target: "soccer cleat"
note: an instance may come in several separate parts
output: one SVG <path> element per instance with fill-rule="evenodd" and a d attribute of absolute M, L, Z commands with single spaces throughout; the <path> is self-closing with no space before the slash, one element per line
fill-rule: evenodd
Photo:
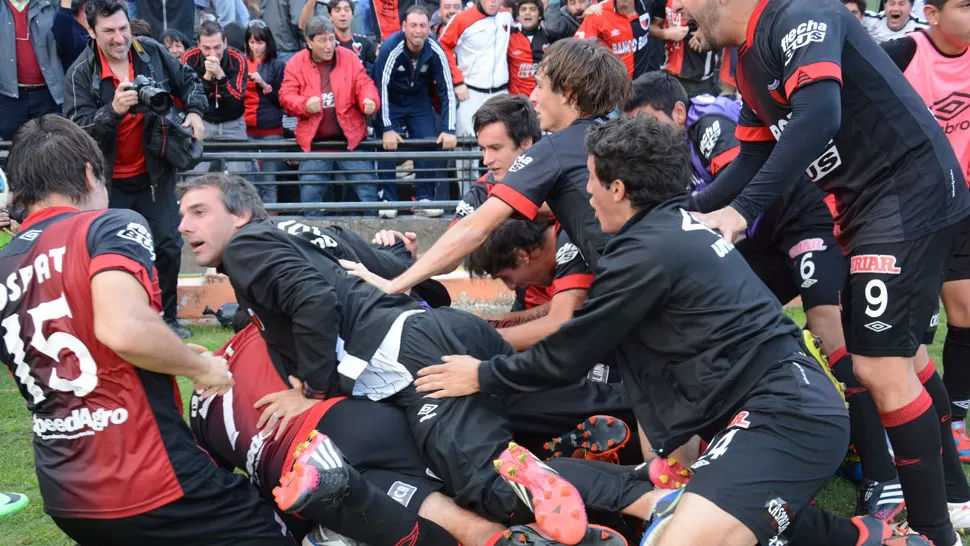
<path fill-rule="evenodd" d="M 803 339 L 804 345 L 810 356 L 816 360 L 843 398 L 845 398 L 845 385 L 838 380 L 831 371 L 829 362 L 827 357 L 823 354 L 822 349 L 821 339 L 813 334 L 808 330 L 803 330 Z M 848 407 L 847 401 L 845 406 Z"/>
<path fill-rule="evenodd" d="M 543 533 L 534 523 L 529 525 L 519 525 L 511 527 L 494 535 L 486 542 L 486 546 L 560 546 L 559 542 Z M 596 525 L 588 525 L 585 535 L 578 545 L 585 546 L 628 546 L 626 539 L 618 532 L 608 527 Z"/>
<path fill-rule="evenodd" d="M 665 458 L 657 457 L 649 461 L 636 466 L 633 472 L 637 478 L 643 481 L 650 480 L 657 488 L 666 489 L 679 489 L 685 487 L 690 480 L 691 472 L 678 461 L 673 458 Z"/>
<path fill-rule="evenodd" d="M 361 543 L 328 529 L 321 525 L 317 525 L 304 538 L 302 542 L 302 546 L 361 546 Z"/>
<path fill-rule="evenodd" d="M 891 481 L 883 482 L 877 482 L 869 480 L 864 480 L 858 494 L 855 515 L 864 516 L 870 516 L 889 523 L 901 512 L 905 505 L 901 486 L 897 478 Z"/>
<path fill-rule="evenodd" d="M 855 546 L 933 546 L 930 541 L 918 534 L 907 534 L 903 536 L 894 536 L 894 531 L 885 521 L 867 516 L 857 516 L 852 518 L 852 522 L 859 532 L 859 538 Z"/>
<path fill-rule="evenodd" d="M 300 444 L 293 454 L 294 462 L 291 470 L 280 477 L 280 485 L 272 491 L 278 507 L 285 512 L 292 513 L 298 512 L 314 501 L 329 504 L 334 504 L 340 501 L 349 493 L 350 469 L 345 462 L 342 454 L 326 435 L 313 430 L 307 441 Z"/>
<path fill-rule="evenodd" d="M 586 533 L 587 517 L 583 501 L 575 487 L 545 465 L 528 450 L 511 441 L 509 447 L 501 453 L 494 463 L 497 472 L 508 483 L 523 502 L 532 509 L 539 528 L 547 535 L 563 544 L 574 545 L 582 541 Z"/>
<path fill-rule="evenodd" d="M 962 534 L 970 530 L 970 502 L 964 503 L 948 503 L 948 508 L 950 520 L 955 531 Z"/>
<path fill-rule="evenodd" d="M 664 530 L 671 520 L 675 510 L 683 493 L 683 489 L 679 489 L 662 497 L 655 505 L 647 522 L 647 528 L 641 540 L 640 546 L 655 546 L 660 543 L 660 538 Z"/>
<path fill-rule="evenodd" d="M 564 455 L 591 460 L 604 460 L 608 462 L 618 462 L 618 458 L 613 456 L 626 445 L 630 438 L 630 430 L 628 426 L 623 420 L 608 416 L 598 415 L 589 418 L 581 423 L 572 431 L 543 444 L 543 448 L 548 452 L 551 458 L 557 458 Z"/>
<path fill-rule="evenodd" d="M 955 421 L 951 423 L 952 433 L 961 462 L 970 463 L 970 436 L 968 436 L 966 428 L 966 421 Z"/>
<path fill-rule="evenodd" d="M 17 512 L 26 506 L 29 501 L 28 497 L 22 494 L 5 492 L 0 492 L 0 516 L 6 516 Z"/>

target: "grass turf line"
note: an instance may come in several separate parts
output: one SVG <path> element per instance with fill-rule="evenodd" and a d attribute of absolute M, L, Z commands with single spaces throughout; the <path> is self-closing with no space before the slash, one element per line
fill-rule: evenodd
<path fill-rule="evenodd" d="M 0 380 L 0 491 L 9 491 L 27 494 L 31 500 L 29 505 L 18 513 L 0 520 L 0 546 L 69 546 L 73 544 L 54 524 L 52 520 L 44 514 L 34 471 L 32 443 L 32 423 L 23 399 L 17 390 L 13 379 L 5 373 Z M 855 486 L 847 481 L 835 477 L 818 496 L 818 507 L 847 516 L 852 515 L 855 505 Z M 214 350 L 222 346 L 230 338 L 231 331 L 220 327 L 193 327 L 189 328 L 196 334 L 190 341 Z M 941 325 L 929 352 L 939 367 L 941 362 L 942 343 L 946 332 L 945 321 L 941 319 Z M 186 411 L 191 390 L 190 382 L 180 377 L 179 382 Z M 800 309 L 789 309 L 788 313 L 797 323 L 804 324 L 804 315 Z M 970 536 L 963 540 L 965 545 L 970 545 Z"/>

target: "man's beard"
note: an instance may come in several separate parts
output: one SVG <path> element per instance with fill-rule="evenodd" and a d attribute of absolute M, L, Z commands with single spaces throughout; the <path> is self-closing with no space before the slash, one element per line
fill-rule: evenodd
<path fill-rule="evenodd" d="M 710 50 L 716 51 L 722 49 L 726 45 L 721 43 L 717 35 L 717 31 L 720 24 L 720 14 L 713 1 L 706 1 L 696 14 L 690 14 L 691 19 L 697 24 L 698 29 L 703 35 Z"/>

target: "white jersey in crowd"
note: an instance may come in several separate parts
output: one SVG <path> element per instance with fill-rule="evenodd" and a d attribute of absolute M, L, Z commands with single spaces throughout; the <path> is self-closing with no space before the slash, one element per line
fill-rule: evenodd
<path fill-rule="evenodd" d="M 911 15 L 906 24 L 900 29 L 896 31 L 889 29 L 884 11 L 877 14 L 872 12 L 866 12 L 862 22 L 863 26 L 877 43 L 881 43 L 902 37 L 920 28 L 924 28 L 927 26 Z M 913 13 L 915 13 L 915 6 Z"/>
<path fill-rule="evenodd" d="M 439 41 L 446 52 L 453 52 L 456 63 L 467 86 L 482 89 L 494 89 L 507 85 L 509 80 L 507 54 L 510 35 L 514 22 L 511 12 L 506 9 L 499 10 L 494 16 L 486 16 L 477 5 L 464 10 L 453 17 L 442 32 Z"/>

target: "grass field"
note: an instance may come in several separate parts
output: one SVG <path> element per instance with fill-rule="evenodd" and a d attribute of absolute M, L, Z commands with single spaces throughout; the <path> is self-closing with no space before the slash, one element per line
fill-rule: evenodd
<path fill-rule="evenodd" d="M 31 419 L 24 406 L 24 402 L 8 374 L 0 374 L 0 461 L 0 491 L 22 492 L 30 496 L 32 502 L 20 513 L 0 520 L 0 546 L 22 546 L 27 545 L 59 546 L 72 544 L 43 512 L 33 465 L 32 436 Z M 849 482 L 836 478 L 819 495 L 817 506 L 849 516 L 854 509 L 855 499 L 855 487 Z M 196 334 L 191 341 L 213 349 L 220 347 L 229 337 L 231 331 L 216 327 L 191 327 Z M 930 353 L 937 363 L 941 362 L 942 341 L 946 331 L 942 321 L 934 343 L 930 348 Z M 804 324 L 804 315 L 797 308 L 788 312 L 800 324 Z M 186 402 L 191 390 L 188 382 L 180 382 L 183 398 Z M 963 544 L 970 544 L 970 540 L 965 539 Z"/>

